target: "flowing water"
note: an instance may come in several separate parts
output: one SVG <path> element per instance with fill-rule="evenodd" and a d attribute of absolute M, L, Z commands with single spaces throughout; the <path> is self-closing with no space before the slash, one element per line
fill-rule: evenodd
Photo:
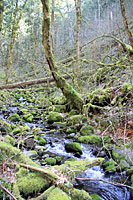
<path fill-rule="evenodd" d="M 90 193 L 90 194 L 95 193 L 99 195 L 101 200 L 131 200 L 130 194 L 130 190 L 125 187 L 119 187 L 106 183 L 99 181 L 85 181 L 81 180 L 77 182 L 74 182 L 75 187 L 80 188 L 78 189 L 83 189 Z M 45 134 L 44 138 L 45 138 L 47 142 L 46 146 L 47 148 L 45 153 L 48 154 L 53 155 L 57 155 L 62 157 L 62 160 L 65 160 L 69 158 L 73 158 L 77 160 L 87 158 L 92 161 L 95 157 L 92 153 L 92 146 L 83 144 L 81 144 L 82 149 L 83 153 L 80 157 L 72 153 L 70 153 L 66 152 L 64 143 L 70 142 L 74 141 L 71 139 L 67 139 L 66 140 L 65 135 L 60 134 L 55 131 L 55 133 L 49 134 Z M 91 178 L 102 179 L 111 182 L 117 182 L 121 183 L 121 179 L 122 179 L 126 178 L 124 174 L 108 174 L 108 176 L 104 173 L 103 168 L 102 170 L 99 166 L 95 166 L 95 167 L 87 169 L 86 171 L 78 175 L 77 177 L 82 178 Z M 19 108 L 15 107 L 9 107 L 6 112 L 5 110 L 4 112 L 0 111 L 0 119 L 6 119 L 9 115 L 10 114 L 17 113 Z M 42 126 L 44 125 L 39 122 L 39 124 L 36 120 L 34 123 L 29 123 L 27 124 L 31 129 L 34 127 L 38 128 L 36 127 L 45 128 Z M 43 131 L 44 133 L 49 130 L 52 127 L 48 127 L 48 124 Z"/>

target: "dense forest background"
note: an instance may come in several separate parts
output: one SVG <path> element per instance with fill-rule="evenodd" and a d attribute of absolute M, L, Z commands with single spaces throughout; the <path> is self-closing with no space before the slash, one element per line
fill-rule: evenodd
<path fill-rule="evenodd" d="M 42 8 L 41 1 L 1 1 L 1 6 L 3 3 L 3 22 L 0 37 L 1 37 L 0 44 L 0 60 L 1 64 L 0 73 L 1 85 L 6 82 L 10 83 L 27 80 L 50 77 L 49 69 L 45 60 L 42 44 Z M 121 56 L 122 50 L 121 45 L 114 40 L 109 38 L 103 37 L 100 39 L 89 42 L 99 36 L 106 35 L 112 35 L 119 38 L 122 41 L 128 44 L 128 37 L 125 30 L 121 14 L 120 3 L 119 1 L 112 0 L 110 1 L 106 0 L 102 1 L 96 0 L 93 1 L 89 0 L 81 1 L 81 20 L 80 43 L 81 53 L 82 57 L 80 64 L 81 81 L 83 85 L 91 89 L 91 85 L 86 84 L 90 78 L 93 82 L 93 86 L 97 85 L 94 71 L 98 68 L 97 63 L 103 60 L 104 64 L 111 62 L 116 56 Z M 57 66 L 63 75 L 69 75 L 76 87 L 77 76 L 76 67 L 76 60 L 74 56 L 76 55 L 76 10 L 74 1 L 67 0 L 61 1 L 56 1 L 52 0 L 50 5 L 51 13 L 51 40 L 54 45 L 54 54 Z M 127 20 L 132 30 L 132 1 L 126 0 L 125 3 Z M 89 60 L 88 63 L 83 60 L 85 59 Z M 67 58 L 69 60 L 63 60 Z"/>

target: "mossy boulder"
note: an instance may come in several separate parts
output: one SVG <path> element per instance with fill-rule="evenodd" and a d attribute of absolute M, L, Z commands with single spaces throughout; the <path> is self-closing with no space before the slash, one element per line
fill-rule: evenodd
<path fill-rule="evenodd" d="M 49 107 L 49 111 L 60 112 L 66 112 L 66 105 L 53 105 Z"/>
<path fill-rule="evenodd" d="M 78 142 L 84 143 L 87 144 L 91 143 L 92 144 L 98 143 L 102 142 L 102 140 L 100 136 L 96 135 L 92 135 L 90 136 L 82 136 L 78 138 Z"/>
<path fill-rule="evenodd" d="M 84 136 L 91 135 L 89 134 L 94 133 L 94 127 L 90 125 L 85 125 L 81 128 L 80 133 L 83 137 Z"/>
<path fill-rule="evenodd" d="M 46 140 L 43 138 L 38 136 L 34 136 L 34 139 L 37 140 L 38 140 L 39 145 L 45 145 L 46 144 Z"/>
<path fill-rule="evenodd" d="M 67 125 L 69 126 L 73 126 L 73 125 L 82 123 L 87 121 L 87 118 L 85 116 L 81 115 L 76 115 L 69 117 L 67 120 Z"/>
<path fill-rule="evenodd" d="M 75 152 L 73 153 L 80 152 L 78 153 L 82 154 L 82 149 L 79 143 L 75 142 L 70 142 L 72 143 L 67 143 L 65 144 L 65 148 L 67 152 Z"/>
<path fill-rule="evenodd" d="M 11 132 L 12 129 L 10 124 L 7 122 L 3 120 L 0 120 L 0 130 L 2 133 L 6 133 Z"/>
<path fill-rule="evenodd" d="M 15 141 L 16 140 L 12 137 L 8 135 L 4 138 L 4 142 L 5 142 L 9 144 L 14 145 Z"/>
<path fill-rule="evenodd" d="M 49 185 L 48 181 L 42 176 L 43 175 L 37 172 L 30 172 L 26 170 L 28 169 L 24 169 L 22 168 L 18 171 L 17 176 L 17 183 L 20 193 L 24 194 L 25 197 L 26 195 L 26 197 L 32 194 L 32 195 L 45 190 L 49 187 Z"/>
<path fill-rule="evenodd" d="M 93 200 L 100 200 L 100 196 L 96 194 L 90 194 L 90 195 L 92 199 Z"/>
<path fill-rule="evenodd" d="M 50 112 L 48 116 L 47 121 L 48 123 L 61 122 L 63 121 L 63 117 L 60 113 L 56 112 Z"/>
<path fill-rule="evenodd" d="M 112 155 L 114 160 L 119 164 L 121 163 L 121 165 L 122 163 L 121 168 L 124 163 L 124 162 L 120 160 L 124 160 L 126 161 L 125 165 L 126 163 L 128 169 L 131 165 L 132 167 L 132 163 L 133 157 L 132 150 L 129 148 L 124 147 L 126 146 L 120 146 L 122 147 L 115 146 L 112 151 Z"/>
<path fill-rule="evenodd" d="M 72 128 L 68 128 L 66 131 L 66 134 L 76 133 L 76 129 Z"/>
<path fill-rule="evenodd" d="M 27 114 L 23 116 L 24 120 L 28 122 L 32 122 L 33 118 L 33 115 L 30 113 Z"/>
<path fill-rule="evenodd" d="M 11 135 L 20 135 L 23 131 L 23 126 L 18 126 L 20 127 L 17 127 L 14 129 L 13 130 L 11 133 L 13 134 Z"/>
<path fill-rule="evenodd" d="M 71 193 L 71 199 L 74 200 L 92 200 L 91 196 L 88 194 L 90 193 L 88 193 L 84 190 L 73 189 Z"/>
<path fill-rule="evenodd" d="M 21 120 L 21 119 L 19 115 L 17 114 L 11 114 L 7 119 L 11 121 L 12 122 L 22 121 Z"/>
<path fill-rule="evenodd" d="M 115 172 L 116 171 L 117 163 L 115 162 L 116 161 L 110 160 L 108 161 L 104 163 L 103 162 L 103 166 L 106 172 Z"/>
<path fill-rule="evenodd" d="M 47 200 L 70 200 L 69 196 L 63 191 L 59 188 L 58 189 L 57 187 L 53 189 L 49 194 L 47 198 Z"/>
<path fill-rule="evenodd" d="M 131 83 L 124 83 L 121 88 L 122 93 L 124 94 L 125 92 L 129 92 L 132 88 L 132 87 Z"/>
<path fill-rule="evenodd" d="M 49 100 L 53 103 L 51 104 L 58 105 L 62 105 L 66 104 L 66 99 L 64 95 L 63 96 L 55 97 L 56 98 L 52 98 Z"/>
<path fill-rule="evenodd" d="M 56 159 L 51 157 L 46 157 L 48 158 L 44 158 L 46 159 L 44 160 L 47 164 L 52 166 L 55 165 L 56 165 Z"/>

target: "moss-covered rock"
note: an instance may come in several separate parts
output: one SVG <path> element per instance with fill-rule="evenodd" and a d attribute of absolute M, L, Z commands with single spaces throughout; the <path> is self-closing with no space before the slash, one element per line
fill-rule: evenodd
<path fill-rule="evenodd" d="M 78 141 L 82 143 L 88 144 L 89 143 L 93 144 L 102 142 L 102 140 L 100 136 L 96 135 L 93 135 L 89 136 L 82 136 L 78 138 Z"/>
<path fill-rule="evenodd" d="M 91 135 L 89 134 L 94 133 L 94 127 L 90 125 L 85 125 L 81 128 L 80 133 L 83 137 L 84 136 Z"/>
<path fill-rule="evenodd" d="M 54 166 L 52 165 L 56 165 L 56 159 L 51 157 L 47 157 L 46 159 L 45 157 L 45 162 L 49 165 Z"/>
<path fill-rule="evenodd" d="M 130 160 L 133 160 L 133 156 L 132 151 L 130 148 L 126 148 L 124 145 L 123 147 L 121 146 L 122 147 L 115 146 L 112 151 L 112 155 L 114 160 L 118 163 L 120 163 L 121 160 L 125 160 L 129 165 L 132 165 L 132 161 Z"/>
<path fill-rule="evenodd" d="M 69 196 L 59 188 L 55 187 L 57 188 L 54 189 L 50 192 L 48 197 L 47 200 L 70 200 Z"/>
<path fill-rule="evenodd" d="M 14 138 L 8 135 L 4 138 L 4 142 L 5 142 L 9 144 L 14 145 L 15 142 Z"/>
<path fill-rule="evenodd" d="M 106 172 L 115 172 L 116 171 L 117 163 L 115 161 L 111 160 L 108 161 L 104 163 L 103 162 L 103 167 L 104 167 Z"/>
<path fill-rule="evenodd" d="M 18 126 L 20 127 L 17 127 L 14 129 L 13 130 L 11 133 L 13 134 L 11 135 L 20 135 L 23 131 L 23 126 Z"/>
<path fill-rule="evenodd" d="M 61 122 L 63 121 L 63 118 L 61 114 L 57 112 L 50 112 L 48 116 L 47 121 L 48 123 Z"/>
<path fill-rule="evenodd" d="M 54 157 L 56 158 L 56 163 L 59 164 L 61 163 L 61 157 L 59 156 Z"/>
<path fill-rule="evenodd" d="M 82 123 L 87 121 L 87 118 L 85 116 L 81 115 L 76 115 L 69 117 L 67 120 L 67 125 L 70 126 L 72 125 L 73 127 L 73 125 Z"/>
<path fill-rule="evenodd" d="M 90 195 L 92 199 L 93 200 L 100 200 L 100 196 L 96 194 L 92 194 Z"/>
<path fill-rule="evenodd" d="M 84 190 L 73 189 L 71 193 L 71 196 L 72 200 L 92 200 L 91 196 L 88 194 L 90 193 L 88 193 Z"/>
<path fill-rule="evenodd" d="M 72 128 L 68 128 L 66 131 L 67 134 L 76 133 L 76 129 Z"/>
<path fill-rule="evenodd" d="M 37 140 L 38 140 L 40 146 L 41 145 L 45 145 L 46 144 L 46 140 L 43 138 L 38 136 L 34 136 L 34 139 Z"/>
<path fill-rule="evenodd" d="M 11 132 L 12 129 L 10 124 L 7 122 L 3 120 L 0 120 L 0 130 L 2 133 L 6 133 Z"/>
<path fill-rule="evenodd" d="M 43 176 L 43 175 L 37 172 L 30 172 L 26 170 L 28 169 L 25 169 L 21 168 L 17 174 L 17 183 L 20 193 L 20 194 L 24 194 L 24 196 L 27 196 L 32 194 L 32 195 L 45 190 L 49 187 L 49 183 L 48 182 Z"/>
<path fill-rule="evenodd" d="M 33 118 L 33 115 L 30 113 L 27 114 L 23 116 L 24 120 L 28 122 L 32 122 Z"/>
<path fill-rule="evenodd" d="M 82 154 L 82 149 L 79 143 L 75 142 L 71 143 L 67 143 L 65 144 L 65 148 L 67 152 L 75 152 L 73 153 L 80 152 L 78 153 Z"/>
<path fill-rule="evenodd" d="M 131 83 L 124 83 L 121 88 L 122 93 L 124 94 L 125 92 L 129 92 L 132 88 L 132 87 Z"/>
<path fill-rule="evenodd" d="M 17 114 L 11 114 L 7 119 L 13 122 L 20 121 L 21 121 L 21 119 L 19 115 Z"/>
<path fill-rule="evenodd" d="M 60 112 L 66 112 L 66 105 L 53 105 L 49 107 L 49 111 Z"/>

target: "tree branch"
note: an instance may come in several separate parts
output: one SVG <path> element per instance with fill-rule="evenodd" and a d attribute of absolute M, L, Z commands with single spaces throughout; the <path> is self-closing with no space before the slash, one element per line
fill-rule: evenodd
<path fill-rule="evenodd" d="M 123 184 L 111 182 L 101 179 L 91 178 L 75 178 L 76 181 L 81 181 L 79 180 L 84 181 L 99 181 L 107 183 L 115 186 L 122 187 L 126 187 L 130 189 L 133 189 L 133 187 Z"/>

